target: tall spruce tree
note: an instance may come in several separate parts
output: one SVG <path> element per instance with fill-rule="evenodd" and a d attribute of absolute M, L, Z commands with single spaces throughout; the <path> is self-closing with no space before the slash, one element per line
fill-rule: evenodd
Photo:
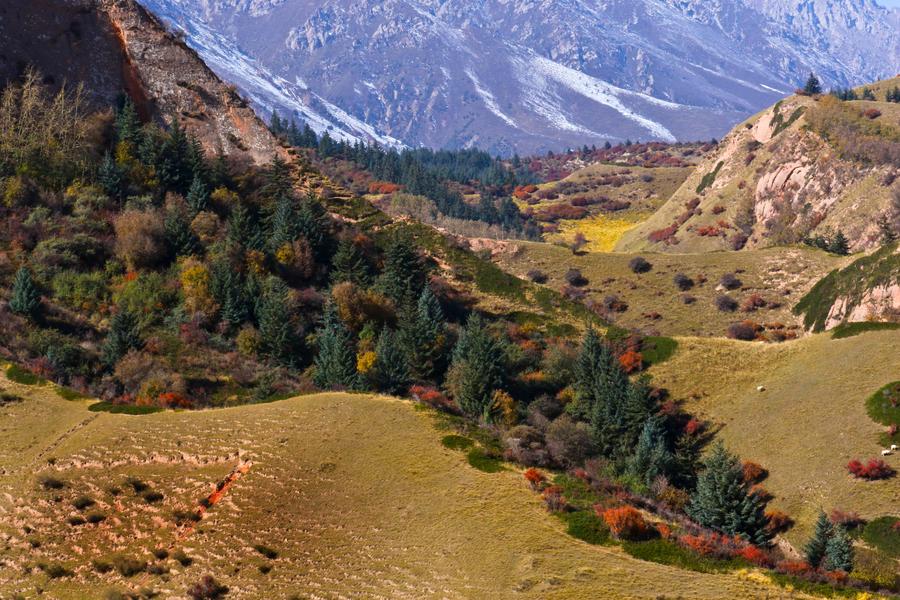
<path fill-rule="evenodd" d="M 768 520 L 764 514 L 765 504 L 758 496 L 750 491 L 749 484 L 745 481 L 741 464 L 738 458 L 727 451 L 722 443 L 718 442 L 704 462 L 704 469 L 698 478 L 697 486 L 688 508 L 688 514 L 699 524 L 730 535 L 739 535 L 756 545 L 764 546 L 769 544 L 772 535 L 767 529 Z"/>
<path fill-rule="evenodd" d="M 361 387 L 361 382 L 356 363 L 356 352 L 351 333 L 338 317 L 336 308 L 332 300 L 326 303 L 323 319 L 323 323 L 317 334 L 318 348 L 318 353 L 315 359 L 315 367 L 314 384 L 323 389 L 343 388 L 348 389 L 357 389 Z"/>
<path fill-rule="evenodd" d="M 115 123 L 116 137 L 118 142 L 127 142 L 131 147 L 132 151 L 136 152 L 141 146 L 143 141 L 142 128 L 141 122 L 134 104 L 130 99 L 126 99 L 122 107 L 117 113 Z"/>
<path fill-rule="evenodd" d="M 284 160 L 276 156 L 267 170 L 265 174 L 265 182 L 260 192 L 263 197 L 270 202 L 276 202 L 282 198 L 288 197 L 289 199 L 293 194 L 293 188 L 289 166 Z"/>
<path fill-rule="evenodd" d="M 811 95 L 817 95 L 822 93 L 822 89 L 820 81 L 814 73 L 810 73 L 809 77 L 806 82 L 804 88 L 804 93 Z"/>
<path fill-rule="evenodd" d="M 374 368 L 374 378 L 379 391 L 392 395 L 399 395 L 407 391 L 411 382 L 410 371 L 407 362 L 408 358 L 400 344 L 397 334 L 391 328 L 384 328 L 379 337 L 376 347 L 376 360 Z"/>
<path fill-rule="evenodd" d="M 13 283 L 9 305 L 12 312 L 34 319 L 40 315 L 41 302 L 40 301 L 40 292 L 34 281 L 30 270 L 25 267 L 21 267 L 16 273 Z"/>
<path fill-rule="evenodd" d="M 121 200 L 125 190 L 125 184 L 126 180 L 125 175 L 122 170 L 116 163 L 111 154 L 107 153 L 100 165 L 97 176 L 97 182 L 106 194 L 112 199 L 117 201 Z"/>
<path fill-rule="evenodd" d="M 834 532 L 833 526 L 824 511 L 821 511 L 817 519 L 813 535 L 807 543 L 804 549 L 806 560 L 813 568 L 817 568 L 821 566 L 826 555 L 828 542 L 831 538 Z"/>
<path fill-rule="evenodd" d="M 110 329 L 102 349 L 102 361 L 106 366 L 112 368 L 129 350 L 140 349 L 142 344 L 138 328 L 138 321 L 135 315 L 128 310 L 120 309 L 112 318 L 110 322 Z"/>
<path fill-rule="evenodd" d="M 828 251 L 834 254 L 845 256 L 849 254 L 849 242 L 843 232 L 839 230 L 829 244 Z"/>
<path fill-rule="evenodd" d="M 280 362 L 286 364 L 294 364 L 294 343 L 291 324 L 291 316 L 288 306 L 288 288 L 284 281 L 277 277 L 271 276 L 265 283 L 263 294 L 260 300 L 258 311 L 259 329 L 263 352 Z"/>
<path fill-rule="evenodd" d="M 172 253 L 176 256 L 189 256 L 198 253 L 202 246 L 199 239 L 190 227 L 186 217 L 179 208 L 173 208 L 167 211 L 164 224 L 166 239 Z"/>
<path fill-rule="evenodd" d="M 648 488 L 659 475 L 668 477 L 674 463 L 674 458 L 668 447 L 664 416 L 656 416 L 646 420 L 633 454 L 628 463 L 628 469 L 631 474 L 640 479 Z"/>
<path fill-rule="evenodd" d="M 824 562 L 824 568 L 829 571 L 843 571 L 847 573 L 851 572 L 853 568 L 854 553 L 852 540 L 843 526 L 838 525 L 834 529 L 833 535 L 831 536 L 826 545 L 826 556 Z"/>
<path fill-rule="evenodd" d="M 300 229 L 297 214 L 294 208 L 293 199 L 289 196 L 278 196 L 274 209 L 269 220 L 269 227 L 268 238 L 269 248 L 272 252 L 276 252 L 279 248 L 296 240 L 299 234 Z"/>
<path fill-rule="evenodd" d="M 157 158 L 156 170 L 161 182 L 166 188 L 182 194 L 186 194 L 193 179 L 192 166 L 190 162 L 190 142 L 177 117 L 173 117 L 170 131 L 164 139 Z"/>
<path fill-rule="evenodd" d="M 470 317 L 454 350 L 451 369 L 455 400 L 464 413 L 471 417 L 487 421 L 490 415 L 494 392 L 502 387 L 504 380 L 504 354 L 500 343 L 492 337 L 482 318 L 477 314 Z"/>
<path fill-rule="evenodd" d="M 370 285 L 372 280 L 371 268 L 366 258 L 354 242 L 346 239 L 340 242 L 332 261 L 331 280 L 333 284 L 345 281 L 349 281 L 360 287 L 366 287 Z"/>
<path fill-rule="evenodd" d="M 313 251 L 316 261 L 321 264 L 327 264 L 331 262 L 332 249 L 331 224 L 324 207 L 316 197 L 311 194 L 300 203 L 296 215 L 298 233 L 308 241 Z"/>
<path fill-rule="evenodd" d="M 436 380 L 443 374 L 446 368 L 448 337 L 446 322 L 440 303 L 429 285 L 425 285 L 412 315 L 407 312 L 401 320 L 400 340 L 409 358 L 409 363 L 415 376 L 423 380 Z"/>
<path fill-rule="evenodd" d="M 208 208 L 210 197 L 210 193 L 204 178 L 195 176 L 192 182 L 186 197 L 186 202 L 192 213 L 196 215 L 198 213 L 204 211 Z"/>
<path fill-rule="evenodd" d="M 391 242 L 386 252 L 383 271 L 378 282 L 379 287 L 384 294 L 395 302 L 398 307 L 407 307 L 413 305 L 420 295 L 426 280 L 426 272 L 414 243 L 406 235 L 398 235 Z"/>

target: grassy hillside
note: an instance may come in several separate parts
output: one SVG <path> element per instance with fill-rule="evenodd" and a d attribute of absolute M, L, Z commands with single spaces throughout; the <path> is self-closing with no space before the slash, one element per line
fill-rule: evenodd
<path fill-rule="evenodd" d="M 642 224 L 626 233 L 615 248 L 621 251 L 703 252 L 726 249 L 755 248 L 797 242 L 807 235 L 828 237 L 840 229 L 849 239 L 854 250 L 874 248 L 882 239 L 877 223 L 889 210 L 894 168 L 900 152 L 899 104 L 885 102 L 885 92 L 899 82 L 896 78 L 870 87 L 876 90 L 875 100 L 840 101 L 831 96 L 816 97 L 792 96 L 735 127 L 720 143 L 718 152 L 709 155 L 662 208 Z"/>
<path fill-rule="evenodd" d="M 760 576 L 694 573 L 635 560 L 617 549 L 590 546 L 565 535 L 558 520 L 548 516 L 516 470 L 487 475 L 467 465 L 458 452 L 444 448 L 430 416 L 400 401 L 363 395 L 323 394 L 270 404 L 200 412 L 170 412 L 138 417 L 90 413 L 84 401 L 63 401 L 47 387 L 31 388 L 2 381 L 2 385 L 24 399 L 2 407 L 4 444 L 0 458 L 0 527 L 8 548 L 0 575 L 0 596 L 34 596 L 40 587 L 45 596 L 62 599 L 80 598 L 113 590 L 152 590 L 162 597 L 182 597 L 187 587 L 208 573 L 230 588 L 228 598 L 288 597 L 495 598 L 739 598 L 805 597 L 775 588 Z M 235 472 L 240 473 L 198 523 L 177 528 L 175 521 Z M 119 573 L 132 567 L 147 567 L 129 578 Z M 102 522 L 73 525 L 81 515 Z M 54 479 L 64 487 L 48 490 Z"/>
<path fill-rule="evenodd" d="M 629 305 L 627 311 L 611 315 L 616 323 L 628 327 L 659 331 L 667 335 L 723 336 L 729 324 L 746 318 L 762 323 L 780 322 L 786 325 L 798 325 L 801 321 L 791 313 L 791 308 L 818 279 L 849 260 L 803 247 L 779 248 L 740 253 L 728 252 L 689 255 L 671 254 L 643 254 L 653 267 L 645 274 L 636 274 L 628 267 L 635 254 L 588 253 L 574 256 L 568 249 L 548 244 L 516 242 L 513 250 L 495 257 L 505 269 L 521 276 L 536 268 L 549 276 L 549 287 L 558 289 L 565 285 L 565 275 L 570 268 L 579 269 L 589 282 L 584 289 L 598 302 L 613 294 Z M 726 293 L 740 304 L 754 294 L 781 305 L 776 308 L 760 308 L 751 312 L 721 312 L 714 304 L 715 298 Z M 742 284 L 739 290 L 725 292 L 718 289 L 721 277 L 729 272 L 735 274 Z M 673 280 L 677 273 L 685 273 L 696 284 L 685 292 L 680 291 Z M 685 304 L 685 297 L 695 298 L 691 304 Z"/>
<path fill-rule="evenodd" d="M 775 495 L 774 507 L 787 511 L 799 524 L 787 536 L 794 542 L 804 541 L 819 510 L 839 509 L 859 512 L 864 518 L 897 513 L 898 487 L 893 480 L 869 483 L 852 479 L 844 468 L 849 460 L 874 458 L 880 454 L 879 436 L 886 428 L 868 417 L 865 400 L 881 387 L 895 380 L 900 369 L 900 354 L 896 353 L 900 332 L 882 330 L 835 341 L 828 335 L 819 335 L 780 345 L 745 344 L 723 340 L 681 339 L 676 357 L 651 369 L 656 383 L 670 390 L 675 399 L 686 401 L 686 408 L 721 426 L 720 437 L 745 458 L 760 463 L 771 472 L 763 486 Z M 897 454 L 887 459 L 894 468 L 900 468 Z M 765 386 L 765 392 L 757 392 L 757 386 Z"/>

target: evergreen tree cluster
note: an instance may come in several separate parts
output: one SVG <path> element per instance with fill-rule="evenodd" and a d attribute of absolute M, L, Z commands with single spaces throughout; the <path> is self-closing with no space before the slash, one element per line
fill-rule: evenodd
<path fill-rule="evenodd" d="M 900 103 L 900 86 L 895 86 L 894 88 L 890 89 L 886 92 L 886 101 L 892 103 Z"/>
<path fill-rule="evenodd" d="M 824 512 L 820 512 L 813 534 L 804 549 L 807 562 L 814 568 L 820 568 L 830 571 L 843 571 L 849 573 L 853 568 L 854 551 L 852 541 L 845 527 L 832 524 Z"/>
<path fill-rule="evenodd" d="M 840 229 L 837 233 L 830 237 L 819 235 L 805 238 L 804 241 L 805 244 L 828 252 L 834 254 L 844 256 L 849 255 L 850 252 L 849 241 Z"/>

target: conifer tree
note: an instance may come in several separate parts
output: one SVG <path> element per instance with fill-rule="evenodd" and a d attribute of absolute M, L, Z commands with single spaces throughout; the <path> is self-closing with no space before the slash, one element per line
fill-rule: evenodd
<path fill-rule="evenodd" d="M 111 198 L 115 200 L 121 200 L 124 191 L 125 183 L 125 175 L 116 163 L 111 154 L 107 153 L 100 165 L 98 172 L 97 181 L 106 194 Z"/>
<path fill-rule="evenodd" d="M 371 284 L 371 270 L 367 260 L 356 244 L 349 240 L 341 240 L 332 261 L 331 282 L 336 283 L 344 281 L 349 281 L 360 287 L 366 287 Z"/>
<path fill-rule="evenodd" d="M 388 328 L 384 328 L 379 337 L 376 347 L 376 362 L 374 368 L 374 377 L 379 390 L 390 395 L 399 395 L 406 392 L 411 382 L 410 372 L 407 361 L 407 357 L 402 348 L 395 332 Z"/>
<path fill-rule="evenodd" d="M 326 304 L 323 320 L 323 324 L 318 333 L 318 353 L 315 359 L 315 369 L 314 384 L 323 389 L 341 388 L 354 389 L 361 387 L 360 377 L 357 370 L 355 348 L 351 334 L 338 317 L 334 302 L 330 301 Z"/>
<path fill-rule="evenodd" d="M 205 211 L 208 207 L 210 196 L 209 190 L 203 178 L 195 176 L 193 180 L 190 188 L 186 197 L 186 201 L 193 214 Z"/>
<path fill-rule="evenodd" d="M 442 375 L 446 367 L 447 343 L 446 321 L 440 303 L 432 291 L 430 285 L 425 285 L 412 315 L 406 314 L 401 319 L 401 328 L 400 335 L 401 343 L 408 357 L 412 372 L 422 380 L 435 380 Z"/>
<path fill-rule="evenodd" d="M 278 156 L 276 156 L 267 170 L 265 176 L 265 183 L 260 191 L 261 195 L 270 202 L 277 202 L 283 198 L 289 198 L 293 196 L 293 187 L 289 167 L 286 162 Z"/>
<path fill-rule="evenodd" d="M 398 307 L 406 307 L 412 305 L 418 298 L 425 284 L 426 274 L 419 255 L 415 246 L 407 236 L 398 235 L 392 241 L 386 252 L 383 271 L 379 280 L 379 287 L 384 294 L 395 302 Z"/>
<path fill-rule="evenodd" d="M 142 125 L 133 102 L 129 99 L 127 99 L 117 114 L 115 123 L 116 137 L 119 142 L 128 142 L 134 151 L 138 150 L 143 142 Z"/>
<path fill-rule="evenodd" d="M 300 229 L 297 214 L 294 209 L 292 197 L 288 196 L 278 196 L 274 210 L 269 220 L 269 226 L 268 241 L 270 250 L 274 252 L 286 244 L 289 244 L 298 238 Z"/>
<path fill-rule="evenodd" d="M 198 253 L 201 247 L 199 239 L 190 227 L 185 216 L 180 209 L 175 208 L 168 211 L 164 223 L 166 239 L 171 250 L 175 256 L 189 256 L 193 254 Z"/>
<path fill-rule="evenodd" d="M 181 126 L 177 117 L 173 117 L 171 130 L 164 139 L 158 155 L 156 169 L 161 182 L 165 187 L 183 194 L 187 192 L 193 178 L 192 166 L 189 161 L 190 145 L 186 132 Z"/>
<path fill-rule="evenodd" d="M 40 300 L 40 292 L 35 284 L 30 270 L 25 267 L 21 267 L 17 272 L 13 283 L 9 305 L 12 312 L 34 319 L 39 316 L 41 307 Z"/>
<path fill-rule="evenodd" d="M 768 521 L 764 513 L 765 504 L 757 495 L 750 492 L 749 485 L 744 479 L 742 467 L 738 458 L 728 452 L 720 441 L 704 462 L 704 469 L 698 478 L 697 486 L 688 508 L 688 514 L 696 521 L 702 525 L 730 535 L 740 535 L 752 543 L 761 546 L 768 545 L 772 535 L 766 528 Z"/>
<path fill-rule="evenodd" d="M 317 262 L 321 264 L 330 264 L 332 249 L 331 228 L 329 219 L 324 208 L 315 196 L 310 195 L 300 203 L 296 213 L 296 223 L 298 234 L 303 237 L 309 242 Z"/>
<path fill-rule="evenodd" d="M 228 222 L 228 229 L 227 236 L 229 241 L 246 249 L 260 250 L 263 246 L 263 241 L 259 226 L 254 214 L 242 203 L 238 203 L 232 210 Z"/>
<path fill-rule="evenodd" d="M 641 480 L 648 488 L 658 476 L 668 476 L 673 464 L 674 459 L 668 448 L 667 437 L 663 416 L 655 416 L 645 421 L 644 425 L 633 454 L 629 462 L 628 468 L 630 473 Z"/>
<path fill-rule="evenodd" d="M 186 175 L 191 183 L 195 180 L 199 179 L 204 182 L 208 181 L 210 176 L 210 170 L 206 160 L 205 152 L 199 139 L 195 136 L 191 135 L 188 140 L 188 146 L 186 154 L 186 160 L 188 173 Z"/>
<path fill-rule="evenodd" d="M 293 353 L 294 344 L 291 327 L 291 316 L 288 307 L 288 288 L 284 281 L 272 275 L 266 282 L 264 291 L 258 308 L 259 331 L 262 343 L 263 352 L 280 362 L 287 364 L 292 364 L 294 358 Z M 228 292 L 226 292 L 226 305 L 229 298 Z M 234 305 L 236 311 L 241 307 Z M 239 301 L 236 297 L 234 303 Z"/>
<path fill-rule="evenodd" d="M 622 423 L 621 452 L 625 454 L 630 453 L 641 436 L 647 422 L 658 411 L 657 402 L 651 393 L 649 378 L 643 376 L 629 385 L 625 398 L 622 414 Z"/>
<path fill-rule="evenodd" d="M 806 560 L 813 568 L 817 568 L 821 566 L 826 555 L 828 542 L 831 538 L 834 532 L 833 526 L 823 510 L 819 515 L 816 523 L 813 535 L 807 543 L 804 549 Z"/>
<path fill-rule="evenodd" d="M 814 73 L 810 73 L 809 77 L 806 82 L 804 87 L 804 91 L 806 94 L 813 95 L 821 94 L 822 92 L 821 84 L 818 78 Z"/>
<path fill-rule="evenodd" d="M 138 329 L 138 322 L 136 316 L 128 310 L 119 310 L 112 318 L 110 322 L 110 329 L 102 350 L 102 361 L 108 367 L 112 367 L 130 350 L 141 348 L 142 344 Z"/>
<path fill-rule="evenodd" d="M 842 231 L 838 231 L 835 236 L 829 244 L 828 251 L 834 254 L 845 256 L 849 254 L 849 243 Z"/>
<path fill-rule="evenodd" d="M 824 568 L 829 571 L 843 571 L 847 573 L 851 572 L 853 568 L 854 553 L 852 540 L 843 526 L 836 526 L 832 535 L 829 539 L 826 545 L 826 556 L 824 562 Z"/>
<path fill-rule="evenodd" d="M 456 402 L 466 415 L 485 421 L 489 419 L 494 392 L 502 387 L 504 379 L 504 358 L 502 346 L 490 334 L 480 316 L 476 314 L 470 317 L 454 350 L 451 372 L 452 386 Z"/>

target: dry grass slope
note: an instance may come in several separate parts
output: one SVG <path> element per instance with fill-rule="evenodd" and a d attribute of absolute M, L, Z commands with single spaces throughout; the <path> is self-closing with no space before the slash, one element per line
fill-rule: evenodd
<path fill-rule="evenodd" d="M 27 388 L 2 381 L 2 386 L 24 396 L 26 401 L 2 407 L 4 450 L 0 457 L 0 530 L 6 549 L 0 574 L 0 595 L 34 597 L 41 588 L 44 596 L 62 600 L 97 596 L 110 589 L 152 588 L 165 598 L 183 598 L 187 586 L 209 572 L 231 588 L 228 598 L 434 598 L 647 599 L 667 597 L 735 599 L 805 597 L 772 587 L 764 578 L 692 573 L 636 560 L 615 549 L 589 546 L 567 536 L 513 470 L 489 475 L 468 467 L 459 453 L 442 447 L 430 416 L 396 400 L 361 395 L 325 394 L 271 404 L 203 412 L 163 413 L 141 417 L 88 413 L 84 401 L 64 402 L 49 387 Z M 173 511 L 190 509 L 240 463 L 249 468 L 191 531 L 176 529 Z M 100 575 L 91 564 L 119 555 L 140 560 L 167 574 L 124 577 L 115 571 Z M 71 526 L 66 520 L 80 512 L 71 503 L 80 495 L 90 495 L 105 522 Z M 134 492 L 125 480 L 136 478 L 164 496 L 152 505 Z M 34 567 L 39 562 L 62 565 L 74 575 L 53 580 Z M 152 550 L 184 551 L 194 562 L 187 568 L 171 558 L 155 559 Z M 66 483 L 61 490 L 45 490 L 38 485 L 40 475 L 50 475 Z"/>

